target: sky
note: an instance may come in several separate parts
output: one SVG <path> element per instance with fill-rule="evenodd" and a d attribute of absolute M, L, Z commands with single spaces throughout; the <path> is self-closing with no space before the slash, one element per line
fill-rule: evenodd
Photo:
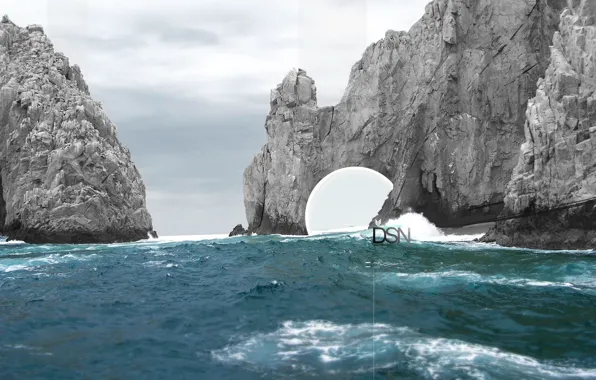
<path fill-rule="evenodd" d="M 80 66 L 93 98 L 101 103 L 116 127 L 120 141 L 129 148 L 147 188 L 147 206 L 153 218 L 154 227 L 160 235 L 210 234 L 227 233 L 238 223 L 247 224 L 244 210 L 242 173 L 266 141 L 264 125 L 269 108 L 269 93 L 292 68 L 302 68 L 315 80 L 319 106 L 335 105 L 343 94 L 352 65 L 359 60 L 366 47 L 384 37 L 386 30 L 408 30 L 423 14 L 428 0 L 70 0 L 2 0 L 0 11 L 18 25 L 41 24 L 57 50 L 63 52 L 72 63 Z"/>

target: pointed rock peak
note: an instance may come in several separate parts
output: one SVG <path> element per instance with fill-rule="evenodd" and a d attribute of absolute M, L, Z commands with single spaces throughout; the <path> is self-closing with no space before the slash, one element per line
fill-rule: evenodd
<path fill-rule="evenodd" d="M 9 19 L 8 15 L 4 14 L 2 18 L 1 23 L 11 23 L 13 22 Z"/>
<path fill-rule="evenodd" d="M 291 82 L 296 80 L 298 75 L 298 70 L 294 68 L 287 73 L 282 82 L 283 83 L 287 81 Z"/>
<path fill-rule="evenodd" d="M 306 71 L 300 68 L 296 69 L 294 68 L 285 76 L 281 84 L 278 85 L 276 89 L 271 91 L 271 103 L 272 111 L 275 111 L 279 106 L 284 105 L 288 107 L 294 107 L 300 105 L 311 103 L 311 105 L 316 105 L 316 92 L 315 81 L 307 75 Z"/>
<path fill-rule="evenodd" d="M 299 77 L 303 77 L 308 78 L 312 80 L 307 74 L 306 70 L 299 68 L 293 68 L 293 69 L 289 71 L 286 75 L 283 80 L 283 82 L 288 81 L 293 81 L 295 82 L 298 78 Z"/>
<path fill-rule="evenodd" d="M 294 77 L 301 76 L 310 78 L 305 69 L 299 68 L 292 68 L 294 69 L 290 70 L 286 76 L 287 77 L 289 76 Z"/>

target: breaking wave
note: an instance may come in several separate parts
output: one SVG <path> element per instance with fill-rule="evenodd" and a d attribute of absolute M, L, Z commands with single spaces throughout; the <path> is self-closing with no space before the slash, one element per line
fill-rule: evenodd
<path fill-rule="evenodd" d="M 453 339 L 429 336 L 406 327 L 397 327 L 385 324 L 336 324 L 328 321 L 312 320 L 304 322 L 287 321 L 276 331 L 251 335 L 212 353 L 213 359 L 230 364 L 246 364 L 256 371 L 264 370 L 281 372 L 298 370 L 305 375 L 364 373 L 369 373 L 374 370 L 395 370 L 397 374 L 414 376 L 427 379 L 465 378 L 484 379 L 498 378 L 503 379 L 576 379 L 596 376 L 596 369 L 567 366 L 539 360 L 494 348 Z"/>

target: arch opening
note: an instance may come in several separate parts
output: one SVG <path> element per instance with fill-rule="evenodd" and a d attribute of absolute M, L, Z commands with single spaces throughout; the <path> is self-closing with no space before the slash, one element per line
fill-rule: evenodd
<path fill-rule="evenodd" d="M 312 191 L 307 202 L 305 213 L 305 222 L 308 235 L 337 231 L 345 231 L 351 229 L 366 229 L 371 221 L 378 213 L 393 188 L 393 184 L 387 177 L 372 169 L 361 167 L 349 167 L 336 170 L 319 181 Z"/>

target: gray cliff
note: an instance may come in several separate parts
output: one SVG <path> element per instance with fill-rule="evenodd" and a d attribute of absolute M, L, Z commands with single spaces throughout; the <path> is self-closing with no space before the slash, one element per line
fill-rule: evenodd
<path fill-rule="evenodd" d="M 10 238 L 33 243 L 102 243 L 145 239 L 153 229 L 151 217 L 145 204 L 145 188 L 138 170 L 131 161 L 130 152 L 118 142 L 115 125 L 109 120 L 100 104 L 92 99 L 78 66 L 71 66 L 67 57 L 53 50 L 53 45 L 38 25 L 20 29 L 5 16 L 0 23 L 0 143 L 0 233 Z"/>
<path fill-rule="evenodd" d="M 564 248 L 569 249 L 596 248 L 596 202 L 579 203 L 596 197 L 596 1 L 590 0 L 570 1 L 570 9 L 566 9 L 561 16 L 559 32 L 554 35 L 550 63 L 544 79 L 539 80 L 535 97 L 528 102 L 525 140 L 520 151 L 519 160 L 507 189 L 503 217 L 530 214 L 526 217 L 500 221 L 489 234 L 498 244 L 540 248 Z M 566 207 L 576 203 L 577 207 Z"/>
<path fill-rule="evenodd" d="M 266 122 L 268 141 L 244 172 L 244 192 L 249 231 L 259 233 L 306 234 L 304 214 L 308 196 L 318 181 L 334 170 L 350 166 L 364 166 L 378 171 L 392 180 L 395 186 L 379 213 L 383 222 L 409 208 L 423 213 L 440 227 L 454 226 L 460 223 L 481 222 L 501 214 L 506 186 L 518 161 L 519 148 L 524 139 L 524 124 L 527 101 L 536 94 L 538 79 L 545 74 L 550 55 L 549 46 L 566 2 L 561 0 L 436 0 L 427 5 L 424 17 L 407 32 L 387 31 L 385 38 L 369 46 L 351 71 L 347 87 L 339 105 L 318 108 L 314 81 L 302 70 L 292 70 L 271 94 L 271 109 Z"/>

